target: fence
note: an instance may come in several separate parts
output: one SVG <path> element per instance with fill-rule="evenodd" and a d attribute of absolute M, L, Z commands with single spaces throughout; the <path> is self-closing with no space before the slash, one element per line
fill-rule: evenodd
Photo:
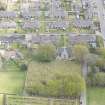
<path fill-rule="evenodd" d="M 22 96 L 18 96 L 14 94 L 2 94 L 0 93 L 2 96 L 2 105 L 80 105 L 80 99 L 78 98 L 64 99 L 60 99 L 50 98 L 36 97 L 30 97 Z"/>

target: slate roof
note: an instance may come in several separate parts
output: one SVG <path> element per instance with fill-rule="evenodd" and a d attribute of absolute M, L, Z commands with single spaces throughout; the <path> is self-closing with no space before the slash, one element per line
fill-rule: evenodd
<path fill-rule="evenodd" d="M 0 24 L 0 28 L 16 28 L 17 25 L 16 22 L 12 21 L 13 22 L 1 22 Z"/>
<path fill-rule="evenodd" d="M 32 34 L 30 38 L 29 36 L 29 41 L 33 43 L 38 44 L 49 43 L 56 44 L 59 40 L 59 35 L 53 34 L 48 35 L 50 34 L 45 35 L 47 34 L 36 35 Z M 28 40 L 28 39 L 27 38 L 27 40 Z"/>
<path fill-rule="evenodd" d="M 24 11 L 20 13 L 21 17 L 27 19 L 31 18 L 40 17 L 40 11 L 33 11 L 35 12 L 28 11 Z"/>
<path fill-rule="evenodd" d="M 25 39 L 25 37 L 23 36 L 11 35 L 13 36 L 0 36 L 0 42 L 3 43 L 8 43 L 19 42 L 19 43 L 24 41 Z"/>
<path fill-rule="evenodd" d="M 37 43 L 42 44 L 49 43 L 56 44 L 58 40 L 58 37 L 54 35 L 41 35 L 37 36 L 32 36 L 32 43 Z"/>
<path fill-rule="evenodd" d="M 88 28 L 92 26 L 92 21 L 90 20 L 78 20 L 78 19 L 74 21 L 73 24 L 75 27 L 82 28 Z"/>
<path fill-rule="evenodd" d="M 69 35 L 69 42 L 73 45 L 79 43 L 96 43 L 96 35 Z"/>
<path fill-rule="evenodd" d="M 40 26 L 39 21 L 37 20 L 33 21 L 27 21 L 22 24 L 22 28 L 25 29 L 38 29 Z"/>
<path fill-rule="evenodd" d="M 65 11 L 61 9 L 62 10 L 57 10 L 53 12 L 53 17 L 58 18 L 66 18 L 68 16 L 68 12 Z"/>
<path fill-rule="evenodd" d="M 16 18 L 17 16 L 16 12 L 12 11 L 0 11 L 0 18 Z"/>
<path fill-rule="evenodd" d="M 54 8 L 60 8 L 61 6 L 61 1 L 59 0 L 52 0 L 53 9 Z"/>
<path fill-rule="evenodd" d="M 51 22 L 47 23 L 47 27 L 50 29 L 64 29 L 64 30 L 68 28 L 69 27 L 69 23 L 66 21 L 57 21 L 55 22 Z"/>

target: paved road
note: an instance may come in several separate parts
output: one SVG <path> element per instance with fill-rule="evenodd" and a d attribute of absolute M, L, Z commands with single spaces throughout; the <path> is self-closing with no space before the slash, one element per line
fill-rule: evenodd
<path fill-rule="evenodd" d="M 97 10 L 100 23 L 101 30 L 104 40 L 105 38 L 105 10 L 102 0 L 95 0 L 97 6 Z"/>

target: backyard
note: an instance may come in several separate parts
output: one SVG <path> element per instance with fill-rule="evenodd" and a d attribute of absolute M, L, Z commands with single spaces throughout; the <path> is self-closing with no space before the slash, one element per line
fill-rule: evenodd
<path fill-rule="evenodd" d="M 105 88 L 99 88 L 93 87 L 95 88 L 88 88 L 87 91 L 87 105 L 104 105 L 105 103 Z"/>

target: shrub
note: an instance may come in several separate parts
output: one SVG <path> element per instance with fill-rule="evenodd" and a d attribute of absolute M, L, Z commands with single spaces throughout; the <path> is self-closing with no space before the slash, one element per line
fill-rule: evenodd
<path fill-rule="evenodd" d="M 49 62 L 55 59 L 56 51 L 55 47 L 53 45 L 49 45 L 45 44 L 43 45 L 39 45 L 35 55 L 35 57 L 38 61 L 45 62 Z"/>
<path fill-rule="evenodd" d="M 92 86 L 105 87 L 105 73 L 101 72 L 99 72 L 95 74 L 94 73 L 93 77 L 89 78 L 90 80 L 89 81 L 91 82 L 91 86 Z"/>
<path fill-rule="evenodd" d="M 96 41 L 97 47 L 104 47 L 104 39 L 100 36 L 96 36 Z"/>
<path fill-rule="evenodd" d="M 20 70 L 23 70 L 24 71 L 28 69 L 27 65 L 25 64 L 21 64 L 20 66 Z"/>
<path fill-rule="evenodd" d="M 46 96 L 59 97 L 66 97 L 64 98 L 69 97 L 76 97 L 80 96 L 81 92 L 83 92 L 83 91 L 85 88 L 85 83 L 83 78 L 79 75 L 74 73 L 75 74 L 54 74 L 56 75 L 52 78 L 54 79 L 47 80 L 49 81 L 42 80 L 38 83 L 36 84 L 38 85 L 33 85 L 33 87 L 27 89 L 27 92 L 30 94 L 34 94 Z"/>

